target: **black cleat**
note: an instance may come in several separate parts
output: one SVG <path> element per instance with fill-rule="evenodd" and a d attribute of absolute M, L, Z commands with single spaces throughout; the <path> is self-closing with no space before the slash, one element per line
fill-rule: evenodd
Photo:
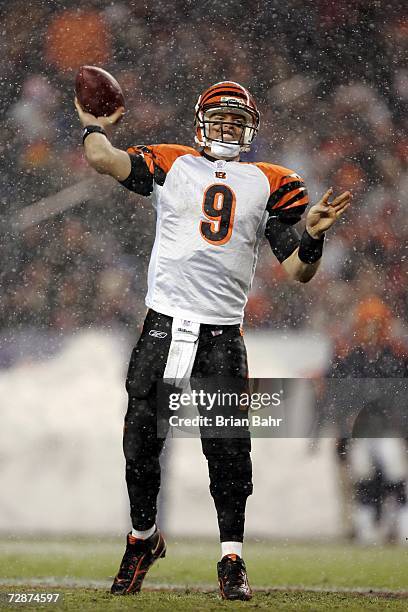
<path fill-rule="evenodd" d="M 157 528 L 153 535 L 146 540 L 136 539 L 132 537 L 130 532 L 127 536 L 127 546 L 117 575 L 115 578 L 110 591 L 112 595 L 125 595 L 139 592 L 146 574 L 149 569 L 156 560 L 165 557 L 166 549 L 166 543 L 160 531 Z"/>
<path fill-rule="evenodd" d="M 242 558 L 235 554 L 224 555 L 221 561 L 217 563 L 217 567 L 219 584 L 221 597 L 227 600 L 250 600 L 252 597 L 252 593 L 248 582 L 245 563 Z"/>

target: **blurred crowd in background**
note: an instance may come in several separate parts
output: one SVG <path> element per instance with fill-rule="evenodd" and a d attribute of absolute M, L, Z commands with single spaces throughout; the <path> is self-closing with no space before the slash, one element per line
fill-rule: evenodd
<path fill-rule="evenodd" d="M 81 64 L 103 66 L 119 80 L 126 97 L 126 116 L 112 132 L 111 140 L 117 147 L 165 142 L 193 145 L 194 106 L 199 93 L 213 83 L 227 78 L 247 86 L 257 100 L 261 115 L 261 131 L 247 159 L 267 161 L 290 167 L 304 177 L 314 203 L 332 185 L 337 194 L 349 188 L 354 194 L 352 207 L 327 238 L 322 267 L 314 281 L 304 286 L 289 281 L 266 242 L 261 249 L 258 269 L 246 311 L 246 328 L 307 329 L 330 335 L 341 357 L 363 335 L 358 327 L 375 319 L 381 332 L 375 340 L 390 345 L 395 354 L 403 355 L 406 342 L 408 260 L 405 253 L 408 231 L 404 208 L 408 184 L 408 70 L 405 61 L 408 49 L 408 20 L 402 1 L 327 0 L 279 2 L 250 0 L 149 2 L 92 0 L 58 3 L 41 0 L 14 0 L 12 12 L 4 2 L 0 9 L 3 30 L 0 55 L 1 155 L 1 241 L 0 330 L 34 328 L 70 332 L 89 325 L 107 327 L 123 325 L 134 333 L 143 318 L 147 265 L 156 222 L 149 201 L 117 186 L 23 231 L 13 230 L 10 222 L 23 208 L 89 177 L 99 178 L 85 163 L 81 142 L 81 130 L 73 104 L 75 74 Z"/>

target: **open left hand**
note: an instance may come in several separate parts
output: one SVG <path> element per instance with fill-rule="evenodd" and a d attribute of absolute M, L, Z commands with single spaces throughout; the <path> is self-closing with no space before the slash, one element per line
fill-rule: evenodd
<path fill-rule="evenodd" d="M 308 233 L 313 237 L 317 239 L 321 238 L 324 232 L 326 232 L 345 211 L 350 206 L 352 195 L 349 191 L 344 192 L 333 200 L 329 202 L 329 198 L 333 195 L 333 190 L 331 187 L 324 195 L 319 202 L 311 207 L 306 217 L 306 228 Z"/>

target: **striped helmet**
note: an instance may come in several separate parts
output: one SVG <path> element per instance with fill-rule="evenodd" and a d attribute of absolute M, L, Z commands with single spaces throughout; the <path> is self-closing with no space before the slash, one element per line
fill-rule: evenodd
<path fill-rule="evenodd" d="M 209 128 L 212 122 L 211 117 L 216 114 L 227 112 L 242 116 L 245 120 L 242 126 L 242 133 L 239 142 L 241 151 L 248 151 L 259 129 L 260 115 L 255 102 L 248 90 L 240 84 L 230 81 L 222 81 L 211 86 L 199 97 L 195 109 L 195 126 L 196 130 L 195 141 L 202 146 L 208 146 L 212 140 L 208 137 Z M 224 142 L 222 134 L 220 142 Z M 219 120 L 213 123 L 220 124 Z"/>

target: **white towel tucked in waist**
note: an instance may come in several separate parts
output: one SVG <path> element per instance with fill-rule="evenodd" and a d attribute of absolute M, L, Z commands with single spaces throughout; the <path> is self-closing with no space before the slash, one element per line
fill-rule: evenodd
<path fill-rule="evenodd" d="M 200 324 L 180 318 L 174 318 L 172 324 L 172 338 L 169 351 L 165 370 L 163 378 L 177 386 L 181 380 L 190 378 L 197 350 L 200 328 Z"/>

